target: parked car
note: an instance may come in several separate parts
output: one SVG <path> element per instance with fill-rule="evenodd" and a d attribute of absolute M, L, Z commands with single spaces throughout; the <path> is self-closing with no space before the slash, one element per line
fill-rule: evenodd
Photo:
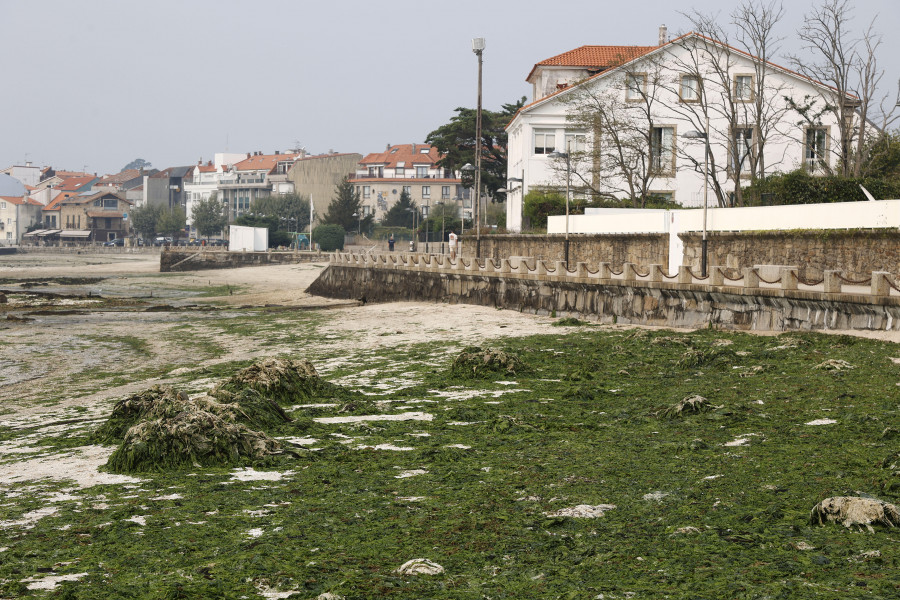
<path fill-rule="evenodd" d="M 220 239 L 211 239 L 207 241 L 207 245 L 210 246 L 227 246 L 227 244 L 226 240 Z"/>
<path fill-rule="evenodd" d="M 116 239 L 109 240 L 103 243 L 103 246 L 109 247 L 118 246 L 124 246 L 124 238 L 114 238 Z"/>
<path fill-rule="evenodd" d="M 153 245 L 156 246 L 171 245 L 173 241 L 172 237 L 157 236 L 159 237 L 154 238 Z"/>

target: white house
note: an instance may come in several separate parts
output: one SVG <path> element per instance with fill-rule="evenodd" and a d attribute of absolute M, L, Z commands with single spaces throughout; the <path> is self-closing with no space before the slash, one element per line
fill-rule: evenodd
<path fill-rule="evenodd" d="M 19 244 L 28 228 L 41 223 L 41 214 L 42 204 L 26 196 L 0 196 L 0 245 L 10 246 Z"/>
<path fill-rule="evenodd" d="M 836 165 L 840 136 L 836 115 L 822 110 L 826 102 L 834 103 L 835 90 L 770 62 L 764 62 L 736 48 L 691 32 L 668 42 L 662 27 L 658 46 L 583 46 L 536 64 L 527 79 L 533 86 L 533 102 L 521 109 L 509 124 L 507 228 L 519 232 L 523 225 L 523 197 L 531 190 L 550 189 L 564 191 L 568 180 L 573 198 L 589 194 L 622 199 L 658 196 L 685 206 L 726 206 L 735 202 L 736 182 L 746 185 L 752 172 L 758 176 L 804 168 L 820 173 Z M 843 99 L 851 105 L 855 98 Z"/>

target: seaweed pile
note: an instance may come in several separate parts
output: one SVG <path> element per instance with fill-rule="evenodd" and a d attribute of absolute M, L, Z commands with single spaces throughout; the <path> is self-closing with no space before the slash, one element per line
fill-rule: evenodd
<path fill-rule="evenodd" d="M 271 435 L 293 421 L 281 405 L 318 397 L 346 397 L 356 395 L 342 387 L 321 380 L 312 364 L 307 360 L 265 359 L 243 369 L 205 395 L 194 398 L 172 387 L 155 386 L 119 401 L 108 419 L 95 433 L 94 439 L 100 443 L 120 443 L 105 467 L 117 473 L 171 470 L 194 467 L 231 466 L 245 464 L 264 464 L 276 455 L 295 452 L 285 448 Z"/>

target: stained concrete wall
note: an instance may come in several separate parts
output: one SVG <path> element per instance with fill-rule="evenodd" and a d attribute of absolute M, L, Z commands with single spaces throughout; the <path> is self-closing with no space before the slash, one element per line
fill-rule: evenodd
<path fill-rule="evenodd" d="M 842 270 L 845 276 L 852 279 L 864 279 L 874 271 L 900 273 L 900 231 L 892 230 L 812 230 L 808 231 L 717 232 L 708 234 L 709 265 L 720 265 L 739 270 L 756 265 L 793 265 L 799 267 L 800 276 L 807 279 L 820 279 L 825 270 Z M 683 264 L 699 269 L 700 263 L 701 234 L 680 234 L 684 244 Z"/>
<path fill-rule="evenodd" d="M 593 263 L 608 262 L 617 270 L 626 262 L 638 264 L 668 264 L 668 253 L 669 243 L 667 234 L 620 234 L 616 235 L 570 235 L 569 261 L 572 265 L 581 262 Z M 524 256 L 542 260 L 564 260 L 565 237 L 558 235 L 524 235 L 512 234 L 496 235 L 492 234 L 481 236 L 481 258 L 503 259 L 512 256 Z M 468 234 L 463 238 L 464 257 L 474 256 L 476 248 L 476 239 Z"/>
<path fill-rule="evenodd" d="M 796 290 L 724 288 L 706 285 L 640 281 L 633 281 L 626 284 L 553 281 L 550 277 L 534 279 L 520 277 L 350 266 L 331 264 L 307 290 L 310 294 L 338 298 L 364 298 L 372 302 L 409 301 L 427 301 L 476 304 L 531 313 L 581 317 L 605 323 L 628 323 L 677 327 L 698 327 L 711 326 L 726 329 L 771 331 L 794 330 L 900 330 L 900 297 L 875 297 L 850 294 L 828 294 Z"/>
<path fill-rule="evenodd" d="M 328 260 L 328 254 L 301 252 L 236 252 L 209 250 L 184 251 L 164 250 L 160 253 L 160 272 L 172 272 L 235 268 L 241 267 L 280 264 L 294 264 L 304 262 L 319 262 Z"/>
<path fill-rule="evenodd" d="M 835 230 L 712 232 L 708 234 L 709 266 L 719 265 L 739 270 L 757 265 L 790 265 L 799 267 L 800 277 L 807 279 L 820 279 L 825 270 L 840 270 L 850 279 L 866 279 L 874 270 L 900 274 L 900 231 L 889 229 L 875 230 Z M 570 235 L 570 264 L 608 262 L 617 271 L 626 261 L 644 265 L 655 264 L 669 265 L 668 233 L 658 234 L 624 234 Z M 480 257 L 499 259 L 514 256 L 524 256 L 553 261 L 564 259 L 564 235 L 482 235 Z M 701 234 L 683 233 L 679 235 L 684 245 L 684 254 L 676 263 L 690 266 L 699 272 L 701 260 Z M 475 256 L 475 239 L 467 233 L 462 242 L 465 257 Z"/>

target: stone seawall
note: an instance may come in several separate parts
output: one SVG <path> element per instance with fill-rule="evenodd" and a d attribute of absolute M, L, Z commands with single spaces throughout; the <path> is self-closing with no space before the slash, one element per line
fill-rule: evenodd
<path fill-rule="evenodd" d="M 236 268 L 240 267 L 327 261 L 329 254 L 313 252 L 233 252 L 222 250 L 201 249 L 182 251 L 169 249 L 161 251 L 160 258 L 160 272 L 171 272 Z"/>
<path fill-rule="evenodd" d="M 616 269 L 629 262 L 637 264 L 668 264 L 669 246 L 668 234 L 632 234 L 574 235 L 570 236 L 569 261 L 572 265 L 581 262 L 596 264 L 602 261 L 608 262 Z M 538 260 L 564 260 L 565 237 L 561 235 L 550 235 L 492 234 L 481 237 L 481 258 L 503 259 L 512 256 L 532 257 Z M 476 242 L 473 236 L 468 235 L 463 238 L 464 257 L 471 257 L 475 256 Z"/>
<path fill-rule="evenodd" d="M 538 314 L 579 317 L 604 323 L 624 323 L 679 327 L 715 327 L 725 329 L 771 331 L 798 330 L 900 330 L 900 297 L 876 297 L 844 293 L 828 294 L 798 290 L 724 288 L 705 285 L 642 281 L 632 281 L 626 285 L 609 282 L 590 283 L 531 279 L 478 274 L 436 272 L 351 266 L 331 264 L 308 289 L 308 293 L 333 298 L 364 298 L 371 302 L 410 301 L 427 301 L 477 304 Z"/>

